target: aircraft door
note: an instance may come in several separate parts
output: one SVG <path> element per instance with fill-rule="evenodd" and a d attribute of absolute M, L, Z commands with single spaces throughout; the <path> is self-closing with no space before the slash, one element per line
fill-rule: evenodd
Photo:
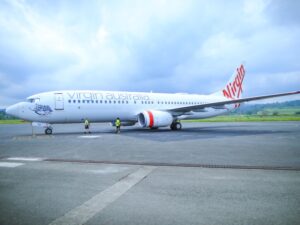
<path fill-rule="evenodd" d="M 63 93 L 55 93 L 55 110 L 64 110 L 64 102 Z"/>

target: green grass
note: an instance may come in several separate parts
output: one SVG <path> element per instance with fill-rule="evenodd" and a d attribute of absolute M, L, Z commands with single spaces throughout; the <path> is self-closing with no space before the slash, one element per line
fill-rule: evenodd
<path fill-rule="evenodd" d="M 242 114 L 240 115 L 234 114 L 204 119 L 191 120 L 187 120 L 187 121 L 194 122 L 254 122 L 275 121 L 300 121 L 300 108 L 298 107 L 286 107 L 288 108 L 282 107 L 284 108 L 267 108 L 253 115 L 246 115 Z"/>
<path fill-rule="evenodd" d="M 275 112 L 278 116 L 286 116 L 288 115 L 293 116 L 297 116 L 297 112 L 300 117 L 300 108 L 298 107 L 292 107 L 290 108 L 267 108 L 263 110 L 258 112 L 257 114 L 262 115 L 274 115 Z"/>
<path fill-rule="evenodd" d="M 186 121 L 191 122 L 255 122 L 274 121 L 300 121 L 300 115 L 298 116 L 294 115 L 290 115 L 284 116 L 285 115 L 273 116 L 269 116 L 251 115 L 230 115 L 226 116 L 220 116 L 206 119 L 188 120 Z"/>
<path fill-rule="evenodd" d="M 21 124 L 28 123 L 26 121 L 15 119 L 11 119 L 9 120 L 0 120 L 0 124 Z"/>

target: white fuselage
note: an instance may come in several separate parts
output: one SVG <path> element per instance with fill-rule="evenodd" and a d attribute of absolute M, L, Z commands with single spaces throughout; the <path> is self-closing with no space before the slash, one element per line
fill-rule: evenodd
<path fill-rule="evenodd" d="M 87 119 L 92 122 L 112 122 L 118 117 L 125 122 L 137 122 L 138 114 L 144 111 L 151 110 L 167 111 L 177 108 L 219 101 L 224 101 L 226 97 L 213 95 L 179 94 L 151 93 L 137 92 L 121 92 L 99 91 L 88 91 L 66 90 L 68 91 L 45 92 L 28 97 L 26 102 L 21 102 L 10 107 L 10 114 L 25 120 L 38 122 L 51 123 L 77 123 Z M 204 110 L 192 111 L 187 113 L 175 115 L 176 119 L 194 119 L 211 117 L 223 114 L 228 112 L 235 107 L 232 105 L 225 108 L 218 109 L 212 108 L 208 108 Z"/>

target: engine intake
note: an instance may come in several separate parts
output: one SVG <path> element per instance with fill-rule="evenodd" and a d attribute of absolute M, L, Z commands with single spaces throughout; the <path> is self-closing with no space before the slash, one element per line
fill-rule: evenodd
<path fill-rule="evenodd" d="M 173 120 L 173 116 L 169 113 L 168 112 L 151 110 L 152 111 L 145 111 L 139 114 L 138 117 L 138 121 L 141 127 L 151 127 L 149 128 L 156 127 L 162 127 L 169 126 L 172 124 Z"/>

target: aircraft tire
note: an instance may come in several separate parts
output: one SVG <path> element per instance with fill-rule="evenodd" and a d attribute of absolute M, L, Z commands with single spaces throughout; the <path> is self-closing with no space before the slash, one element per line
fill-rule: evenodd
<path fill-rule="evenodd" d="M 181 130 L 182 128 L 182 124 L 179 122 L 173 122 L 170 126 L 171 130 Z"/>
<path fill-rule="evenodd" d="M 175 130 L 175 123 L 172 123 L 170 126 L 171 131 L 172 130 Z"/>
<path fill-rule="evenodd" d="M 50 128 L 46 128 L 45 131 L 46 136 L 47 135 L 51 135 L 52 133 L 52 129 Z"/>
<path fill-rule="evenodd" d="M 182 124 L 180 122 L 176 122 L 174 125 L 175 130 L 181 130 L 182 128 Z"/>

